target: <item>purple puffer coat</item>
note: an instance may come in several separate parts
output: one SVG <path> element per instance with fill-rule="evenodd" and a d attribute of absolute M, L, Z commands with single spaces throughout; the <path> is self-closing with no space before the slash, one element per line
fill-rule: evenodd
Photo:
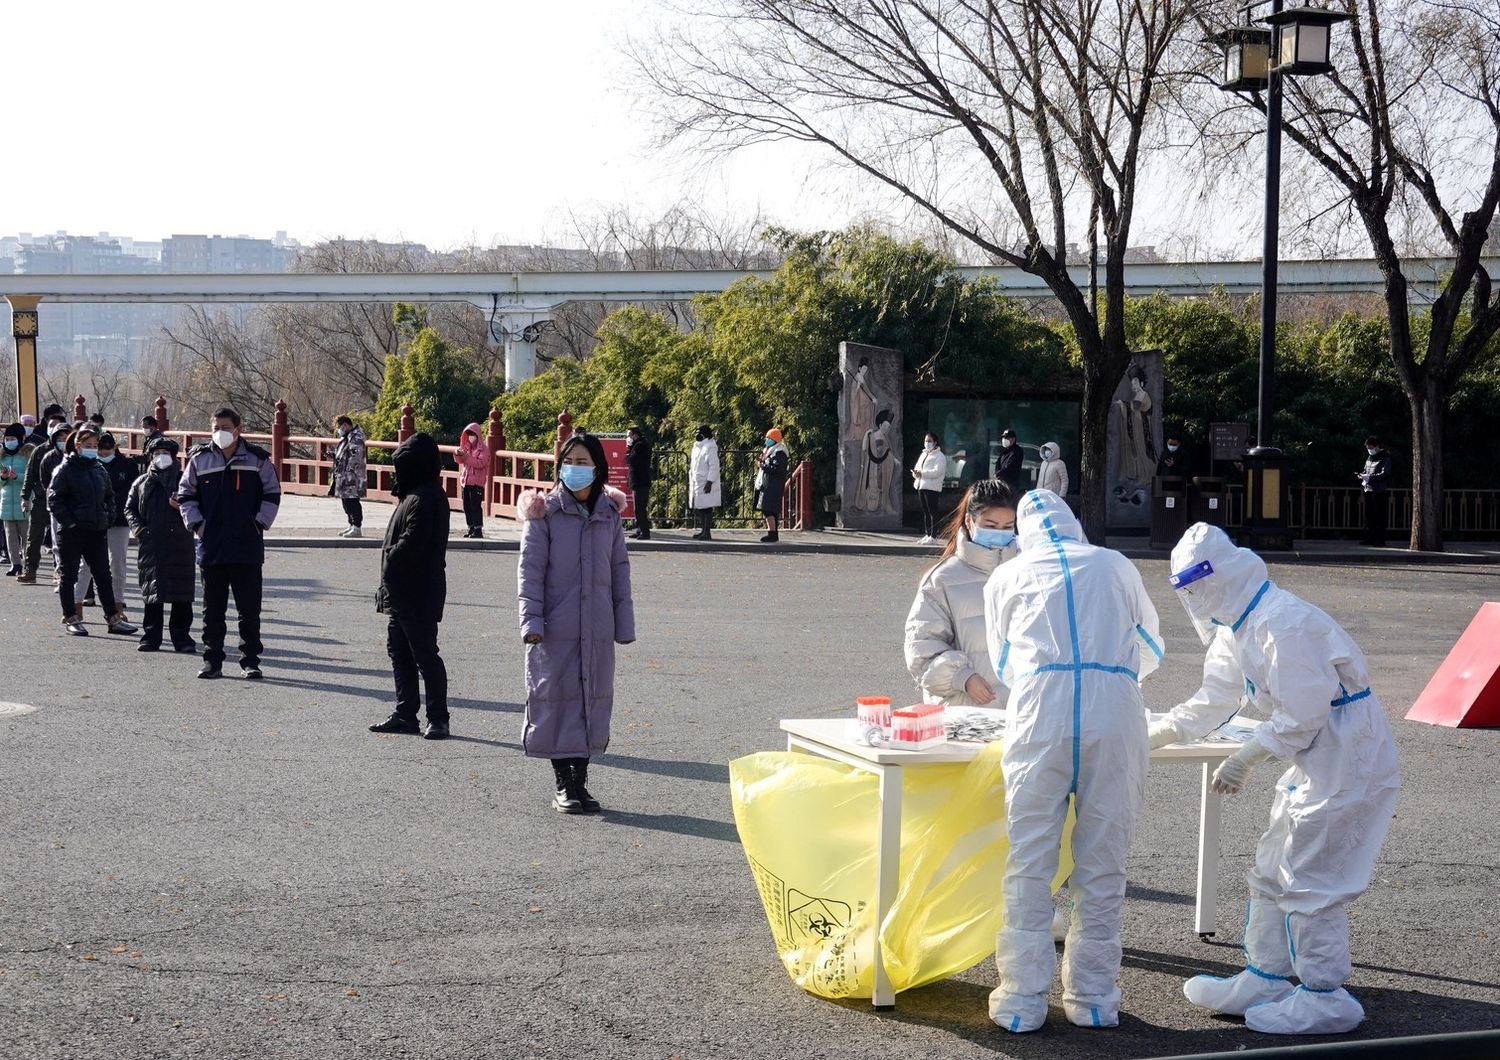
<path fill-rule="evenodd" d="M 547 495 L 529 491 L 517 499 L 518 514 L 523 521 L 518 578 L 521 635 L 540 634 L 542 641 L 526 647 L 527 700 L 523 736 L 525 754 L 541 758 L 588 758 L 607 749 L 613 700 L 615 644 L 631 644 L 636 636 L 628 557 L 619 512 L 618 490 L 607 490 L 591 514 L 560 485 Z"/>

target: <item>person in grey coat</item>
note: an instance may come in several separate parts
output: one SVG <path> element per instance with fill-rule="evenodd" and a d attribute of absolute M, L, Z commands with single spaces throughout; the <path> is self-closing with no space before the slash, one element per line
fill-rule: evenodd
<path fill-rule="evenodd" d="M 349 538 L 361 538 L 363 518 L 362 499 L 367 494 L 367 455 L 366 436 L 360 427 L 356 426 L 349 416 L 345 415 L 337 418 L 336 427 L 340 439 L 333 456 L 333 471 L 329 494 L 340 498 L 349 525 L 339 536 Z"/>
<path fill-rule="evenodd" d="M 191 634 L 197 579 L 194 535 L 183 523 L 176 493 L 182 473 L 178 463 L 179 444 L 159 434 L 148 443 L 145 455 L 147 468 L 131 485 L 125 507 L 125 519 L 138 546 L 137 571 L 144 607 L 139 652 L 158 652 L 162 642 L 164 619 L 168 624 L 174 652 L 191 653 L 197 650 Z"/>
<path fill-rule="evenodd" d="M 518 577 L 519 619 L 526 650 L 527 701 L 523 735 L 525 754 L 552 760 L 556 783 L 553 808 L 568 814 L 598 811 L 599 805 L 586 788 L 589 759 L 607 749 L 613 700 L 615 645 L 632 643 L 636 636 L 628 557 L 619 510 L 624 495 L 606 486 L 608 467 L 602 446 L 596 436 L 574 434 L 560 449 L 556 486 L 545 495 L 531 490 L 517 499 L 518 516 L 523 520 Z"/>

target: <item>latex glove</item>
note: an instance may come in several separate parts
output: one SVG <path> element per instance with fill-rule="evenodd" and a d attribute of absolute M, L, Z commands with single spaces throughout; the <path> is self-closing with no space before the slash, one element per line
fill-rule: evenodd
<path fill-rule="evenodd" d="M 1178 742 L 1182 738 L 1175 723 L 1169 716 L 1149 723 L 1148 732 L 1150 740 L 1150 745 L 1153 750 Z"/>
<path fill-rule="evenodd" d="M 1239 793 L 1243 788 L 1252 769 L 1257 765 L 1271 756 L 1271 752 L 1255 738 L 1251 738 L 1237 751 L 1223 762 L 1215 771 L 1212 777 L 1211 784 L 1213 791 L 1220 795 L 1231 795 Z"/>
<path fill-rule="evenodd" d="M 973 703 L 979 706 L 984 706 L 994 701 L 995 696 L 993 691 L 979 674 L 973 674 L 967 680 L 964 687 L 967 694 Z"/>

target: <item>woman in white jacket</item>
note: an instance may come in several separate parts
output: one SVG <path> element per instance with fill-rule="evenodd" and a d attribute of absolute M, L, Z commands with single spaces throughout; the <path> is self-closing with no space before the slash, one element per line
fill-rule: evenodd
<path fill-rule="evenodd" d="M 947 459 L 942 450 L 940 438 L 934 433 L 929 431 L 925 437 L 923 450 L 911 472 L 913 481 L 922 510 L 924 535 L 920 544 L 927 545 L 935 544 L 934 532 L 936 525 L 938 504 L 946 472 Z"/>
<path fill-rule="evenodd" d="M 1038 473 L 1037 489 L 1051 491 L 1060 498 L 1066 498 L 1069 486 L 1069 479 L 1067 469 L 1060 455 L 1060 448 L 1056 442 L 1047 442 L 1039 449 L 1042 460 Z"/>
<path fill-rule="evenodd" d="M 925 701 L 956 705 L 990 705 L 996 700 L 998 683 L 985 629 L 984 588 L 996 566 L 1015 555 L 1015 498 L 1007 485 L 996 478 L 973 483 L 948 526 L 948 540 L 938 564 L 923 576 L 906 621 L 904 643 L 905 661 Z"/>
<path fill-rule="evenodd" d="M 712 429 L 708 424 L 698 426 L 690 459 L 689 478 L 689 507 L 695 512 L 700 530 L 692 536 L 698 540 L 711 540 L 714 509 L 722 503 L 719 453 Z"/>

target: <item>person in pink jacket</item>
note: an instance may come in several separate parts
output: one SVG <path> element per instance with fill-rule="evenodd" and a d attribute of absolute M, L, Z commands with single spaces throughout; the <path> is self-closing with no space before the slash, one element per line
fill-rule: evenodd
<path fill-rule="evenodd" d="M 461 493 L 467 528 L 465 538 L 481 538 L 483 534 L 483 507 L 484 491 L 490 479 L 491 452 L 484 439 L 480 424 L 471 422 L 463 432 L 455 459 L 461 471 Z"/>

